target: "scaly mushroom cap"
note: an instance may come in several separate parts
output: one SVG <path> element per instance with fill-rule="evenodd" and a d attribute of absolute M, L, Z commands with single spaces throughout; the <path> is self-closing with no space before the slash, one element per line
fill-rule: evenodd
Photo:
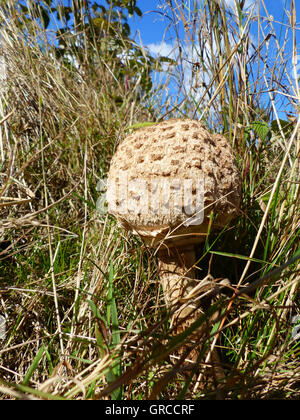
<path fill-rule="evenodd" d="M 140 235 L 152 246 L 157 245 L 162 239 L 170 246 L 180 246 L 186 242 L 191 243 L 202 242 L 207 232 L 210 213 L 215 212 L 214 229 L 224 227 L 235 215 L 240 202 L 241 180 L 234 154 L 225 137 L 218 134 L 212 134 L 198 121 L 187 119 L 171 119 L 148 127 L 139 129 L 125 139 L 119 146 L 112 159 L 108 178 L 107 199 L 109 212 L 115 215 L 124 228 Z"/>

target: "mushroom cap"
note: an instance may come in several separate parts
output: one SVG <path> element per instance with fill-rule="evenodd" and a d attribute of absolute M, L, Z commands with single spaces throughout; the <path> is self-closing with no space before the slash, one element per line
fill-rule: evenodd
<path fill-rule="evenodd" d="M 154 246 L 163 240 L 169 246 L 180 246 L 203 241 L 207 232 L 211 211 L 215 214 L 213 229 L 221 229 L 236 215 L 241 193 L 241 179 L 236 160 L 232 149 L 224 136 L 219 134 L 211 134 L 199 121 L 187 119 L 171 119 L 135 131 L 119 145 L 112 159 L 108 176 L 107 193 L 108 212 L 115 215 L 124 228 L 142 236 L 148 244 Z"/>

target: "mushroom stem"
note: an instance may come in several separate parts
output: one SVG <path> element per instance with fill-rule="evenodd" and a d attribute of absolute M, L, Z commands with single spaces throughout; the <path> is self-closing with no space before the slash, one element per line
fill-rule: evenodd
<path fill-rule="evenodd" d="M 162 251 L 160 250 L 158 254 L 159 260 L 159 268 L 160 280 L 163 288 L 164 296 L 167 306 L 172 309 L 176 309 L 171 321 L 175 326 L 175 332 L 180 333 L 190 326 L 204 310 L 203 305 L 196 304 L 195 299 L 199 294 L 201 287 L 201 281 L 196 279 L 195 267 L 196 259 L 195 250 L 193 246 L 189 246 L 184 248 L 173 248 Z M 190 339 L 189 345 L 193 345 L 188 357 L 190 361 L 195 362 L 201 352 L 204 341 L 206 339 L 210 324 L 219 315 L 216 313 L 201 326 L 195 330 Z M 223 372 L 220 366 L 219 357 L 215 348 L 210 355 L 212 364 L 215 365 L 214 373 L 219 379 L 223 377 Z M 186 348 L 185 344 L 179 353 L 184 352 Z"/>
<path fill-rule="evenodd" d="M 159 273 L 166 303 L 171 308 L 179 306 L 182 307 L 173 319 L 179 320 L 186 317 L 194 310 L 194 306 L 190 303 L 189 304 L 186 299 L 191 291 L 197 284 L 194 265 L 196 261 L 194 246 L 190 246 L 182 248 L 169 248 L 165 250 L 160 250 L 158 254 L 159 262 Z M 184 306 L 185 301 L 187 302 Z"/>

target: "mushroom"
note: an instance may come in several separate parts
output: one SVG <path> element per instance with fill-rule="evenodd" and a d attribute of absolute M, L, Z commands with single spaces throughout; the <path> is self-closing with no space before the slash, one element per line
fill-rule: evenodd
<path fill-rule="evenodd" d="M 166 303 L 170 308 L 174 308 L 173 323 L 186 319 L 179 328 L 184 329 L 200 314 L 195 311 L 195 303 L 192 297 L 199 286 L 199 281 L 196 277 L 195 262 L 195 245 L 205 240 L 211 221 L 210 214 L 214 214 L 212 229 L 223 229 L 237 213 L 240 200 L 241 180 L 233 150 L 223 135 L 210 133 L 199 121 L 187 119 L 171 119 L 153 125 L 138 129 L 126 138 L 118 147 L 112 159 L 108 176 L 107 194 L 108 212 L 115 216 L 123 228 L 140 236 L 146 244 L 157 252 L 159 263 L 159 273 Z"/>

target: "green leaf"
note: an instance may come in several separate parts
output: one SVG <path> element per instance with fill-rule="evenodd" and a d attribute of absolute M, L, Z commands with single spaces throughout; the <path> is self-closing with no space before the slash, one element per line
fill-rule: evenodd
<path fill-rule="evenodd" d="M 101 314 L 99 310 L 95 304 L 92 300 L 87 299 L 87 302 L 90 307 L 92 311 L 92 312 L 96 318 L 102 319 Z"/>
<path fill-rule="evenodd" d="M 291 122 L 284 120 L 280 119 L 277 121 L 278 120 L 273 120 L 271 123 L 271 130 L 276 134 L 281 134 L 280 129 L 280 127 L 281 126 L 283 133 L 286 134 L 290 131 L 292 131 L 293 127 L 291 123 Z M 278 125 L 280 124 L 280 126 Z"/>
<path fill-rule="evenodd" d="M 277 194 L 274 196 L 272 201 L 271 206 L 274 206 L 274 202 L 276 206 L 276 204 L 278 200 L 278 196 L 282 199 L 284 199 L 285 193 L 286 192 L 282 191 L 279 190 Z M 271 192 L 269 192 L 261 196 L 261 201 L 262 200 L 264 204 L 267 204 L 270 198 Z"/>
<path fill-rule="evenodd" d="M 158 57 L 156 61 L 160 64 L 163 63 L 168 63 L 174 65 L 176 65 L 176 60 L 173 59 L 168 57 L 163 56 L 159 56 L 161 57 Z"/>
<path fill-rule="evenodd" d="M 110 264 L 109 277 L 108 299 L 107 312 L 107 321 L 109 326 L 111 322 L 112 330 L 112 344 L 114 349 L 120 342 L 120 336 L 118 320 L 118 316 L 116 302 L 114 297 L 113 284 L 114 276 L 115 276 L 113 263 L 112 260 Z M 114 381 L 120 376 L 122 372 L 122 368 L 121 361 L 119 357 L 116 358 L 116 363 L 106 376 L 108 383 L 112 383 Z M 111 397 L 113 399 L 120 399 L 122 392 L 122 386 L 112 392 Z"/>
<path fill-rule="evenodd" d="M 9 383 L 7 384 L 19 391 L 26 393 L 35 395 L 40 398 L 50 400 L 66 400 L 66 399 L 58 395 L 55 395 L 50 393 L 46 393 L 44 392 L 31 387 L 26 386 L 22 384 Z"/>
<path fill-rule="evenodd" d="M 113 290 L 114 270 L 113 264 L 111 261 L 110 265 L 109 278 L 108 303 L 107 310 L 107 321 L 109 325 L 111 321 L 112 329 L 112 342 L 114 347 L 119 344 L 120 340 L 119 326 L 118 322 L 118 318 L 116 302 L 114 296 Z"/>
<path fill-rule="evenodd" d="M 142 12 L 138 7 L 134 7 L 134 11 L 140 18 L 142 16 Z"/>
<path fill-rule="evenodd" d="M 104 342 L 103 337 L 97 325 L 95 325 L 95 336 L 97 344 L 99 349 L 100 357 L 102 358 L 105 356 L 106 352 L 105 350 L 107 346 L 106 346 Z"/>
<path fill-rule="evenodd" d="M 141 123 L 137 123 L 131 126 L 126 127 L 125 129 L 126 131 L 129 130 L 133 129 L 134 130 L 141 128 L 147 127 L 157 124 L 156 122 L 143 122 Z"/>
<path fill-rule="evenodd" d="M 44 354 L 45 350 L 45 346 L 43 345 L 39 350 L 33 361 L 26 374 L 22 384 L 25 386 L 28 385 L 29 381 L 37 367 L 40 361 Z"/>
<path fill-rule="evenodd" d="M 271 134 L 269 126 L 265 121 L 253 121 L 251 124 L 251 128 L 262 141 L 266 139 L 267 136 Z"/>
<path fill-rule="evenodd" d="M 255 262 L 262 264 L 267 264 L 268 262 L 266 261 L 254 258 L 250 258 L 247 256 L 242 255 L 238 254 L 234 254 L 230 253 L 215 251 L 210 251 L 211 254 L 213 254 L 227 257 L 239 259 L 248 261 Z"/>

